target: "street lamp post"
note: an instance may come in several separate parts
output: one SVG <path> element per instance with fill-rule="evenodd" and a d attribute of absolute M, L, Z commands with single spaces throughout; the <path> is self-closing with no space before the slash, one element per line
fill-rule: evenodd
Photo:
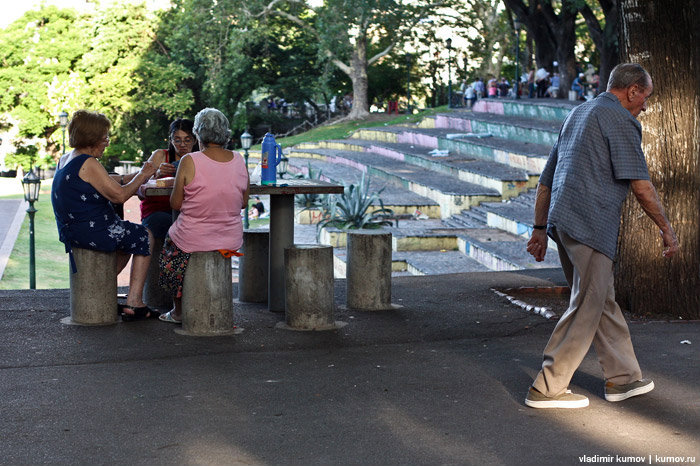
<path fill-rule="evenodd" d="M 448 50 L 448 108 L 452 108 L 452 91 L 451 68 L 451 59 L 452 39 L 448 38 L 446 41 L 446 45 Z"/>
<path fill-rule="evenodd" d="M 283 179 L 284 175 L 287 173 L 289 160 L 283 153 L 280 158 L 280 161 L 277 166 L 277 173 L 280 179 Z"/>
<path fill-rule="evenodd" d="M 34 172 L 31 167 L 30 170 L 25 176 L 22 181 L 25 200 L 29 203 L 29 207 L 26 212 L 29 214 L 30 221 L 29 234 L 30 245 L 29 250 L 30 261 L 29 265 L 30 281 L 30 289 L 36 289 L 35 264 L 35 245 L 34 222 L 34 216 L 37 210 L 34 208 L 34 204 L 38 199 L 41 180 Z"/>
<path fill-rule="evenodd" d="M 515 18 L 513 22 L 516 35 L 516 40 L 515 63 L 515 99 L 520 99 L 520 93 L 519 88 L 520 88 L 519 65 L 519 31 L 521 24 L 518 18 Z"/>
<path fill-rule="evenodd" d="M 62 154 L 66 153 L 65 152 L 65 133 L 66 127 L 68 123 L 68 113 L 64 111 L 63 111 L 59 113 L 59 125 L 61 125 L 63 138 L 62 139 Z"/>
<path fill-rule="evenodd" d="M 409 53 L 406 54 L 407 72 L 407 114 L 412 114 L 411 99 L 411 92 L 410 87 L 411 73 L 412 55 Z"/>
<path fill-rule="evenodd" d="M 249 155 L 248 151 L 252 144 L 253 136 L 246 131 L 240 136 L 241 146 L 244 151 L 244 155 L 246 171 L 248 171 L 248 161 Z M 245 207 L 244 218 L 244 228 L 248 229 L 249 225 L 249 217 L 248 219 L 249 208 L 247 203 Z"/>

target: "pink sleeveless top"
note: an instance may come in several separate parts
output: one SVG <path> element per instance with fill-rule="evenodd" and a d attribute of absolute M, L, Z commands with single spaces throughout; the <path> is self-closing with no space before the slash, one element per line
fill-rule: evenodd
<path fill-rule="evenodd" d="M 243 157 L 236 153 L 230 162 L 216 162 L 200 151 L 190 154 L 195 167 L 195 175 L 189 184 L 184 187 L 184 197 L 180 214 L 169 230 L 169 236 L 178 248 L 188 253 L 226 249 L 237 250 L 242 246 L 243 230 L 241 211 L 244 193 L 247 187 L 248 178 Z"/>

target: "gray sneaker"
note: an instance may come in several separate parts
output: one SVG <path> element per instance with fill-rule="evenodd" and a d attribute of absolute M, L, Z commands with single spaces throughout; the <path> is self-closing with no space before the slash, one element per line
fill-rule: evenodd
<path fill-rule="evenodd" d="M 562 394 L 552 397 L 547 397 L 533 387 L 530 387 L 525 400 L 526 405 L 533 408 L 581 408 L 589 406 L 589 401 L 587 397 L 583 395 L 574 394 L 569 390 Z"/>
<path fill-rule="evenodd" d="M 629 398 L 647 393 L 654 389 L 654 382 L 650 379 L 642 379 L 628 384 L 618 385 L 608 382 L 605 385 L 605 398 L 607 401 L 614 402 L 622 401 Z"/>

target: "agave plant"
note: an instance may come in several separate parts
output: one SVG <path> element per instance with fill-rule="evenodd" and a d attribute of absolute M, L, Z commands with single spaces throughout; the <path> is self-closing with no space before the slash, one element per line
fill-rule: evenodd
<path fill-rule="evenodd" d="M 381 226 L 390 226 L 392 222 L 386 218 L 393 216 L 393 211 L 385 207 L 379 196 L 384 189 L 370 194 L 370 181 L 363 173 L 359 184 L 353 184 L 346 186 L 342 195 L 328 195 L 322 207 L 322 217 L 317 226 L 319 230 L 324 227 L 330 226 L 342 229 L 354 229 L 377 228 Z M 369 213 L 369 208 L 375 201 L 379 201 L 380 208 Z"/>
<path fill-rule="evenodd" d="M 308 209 L 321 206 L 324 202 L 325 195 L 315 194 L 299 194 L 295 196 L 295 205 Z M 296 179 L 300 179 L 321 180 L 322 170 L 314 171 L 310 163 L 308 163 L 306 173 L 300 173 L 296 175 Z"/>

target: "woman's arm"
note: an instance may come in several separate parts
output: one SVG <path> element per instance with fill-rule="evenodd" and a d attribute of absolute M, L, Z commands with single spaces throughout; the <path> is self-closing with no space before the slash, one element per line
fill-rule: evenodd
<path fill-rule="evenodd" d="M 171 208 L 175 210 L 180 210 L 184 199 L 184 188 L 193 178 L 195 170 L 194 164 L 189 154 L 182 157 L 178 166 L 170 199 Z"/>
<path fill-rule="evenodd" d="M 138 173 L 124 176 L 125 183 L 128 179 L 128 184 L 120 185 L 113 177 L 108 174 L 106 170 L 94 157 L 89 157 L 78 172 L 81 179 L 90 184 L 103 196 L 111 202 L 120 204 L 126 202 L 130 197 L 134 195 L 138 188 L 152 176 L 155 172 L 155 166 L 149 161 L 145 162 L 141 169 Z M 116 177 L 121 179 L 121 175 L 116 175 Z"/>

